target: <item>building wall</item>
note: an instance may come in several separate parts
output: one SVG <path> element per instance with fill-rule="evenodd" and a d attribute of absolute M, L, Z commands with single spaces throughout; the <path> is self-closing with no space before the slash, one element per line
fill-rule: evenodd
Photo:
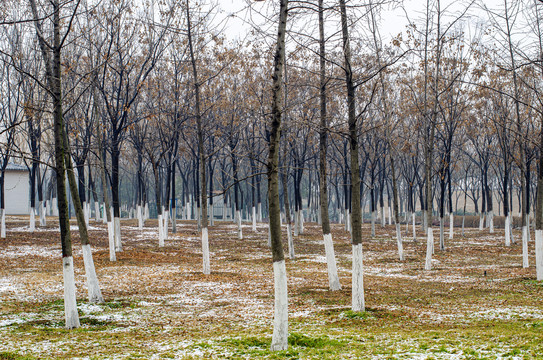
<path fill-rule="evenodd" d="M 26 171 L 11 171 L 7 170 L 5 173 L 5 206 L 7 215 L 28 215 L 30 210 L 29 199 L 29 173 Z"/>

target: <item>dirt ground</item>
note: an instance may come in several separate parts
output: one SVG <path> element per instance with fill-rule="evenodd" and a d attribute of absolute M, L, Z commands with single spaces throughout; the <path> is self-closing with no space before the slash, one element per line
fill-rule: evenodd
<path fill-rule="evenodd" d="M 319 225 L 306 222 L 304 233 L 294 239 L 296 259 L 286 259 L 289 296 L 289 350 L 280 352 L 269 352 L 273 318 L 273 286 L 271 252 L 267 246 L 268 226 L 260 223 L 255 233 L 247 223 L 243 226 L 244 240 L 237 239 L 236 227 L 231 223 L 220 223 L 210 228 L 211 275 L 203 275 L 199 236 L 194 222 L 178 221 L 177 234 L 170 233 L 165 247 L 159 248 L 156 221 L 148 220 L 143 231 L 138 230 L 135 220 L 122 220 L 123 252 L 118 253 L 116 262 L 109 262 L 106 227 L 92 220 L 89 230 L 97 272 L 105 304 L 88 304 L 81 249 L 74 221 L 72 225 L 78 306 L 82 327 L 74 330 L 64 330 L 62 267 L 58 225 L 51 217 L 47 226 L 30 233 L 25 217 L 12 217 L 8 219 L 7 239 L 0 240 L 0 359 L 70 358 L 107 359 L 154 359 L 167 358 L 190 359 L 228 358 L 313 359 L 450 359 L 543 358 L 543 284 L 535 280 L 533 232 L 530 244 L 530 268 L 522 268 L 520 233 L 515 229 L 516 243 L 509 247 L 504 246 L 503 228 L 490 235 L 488 230 L 467 229 L 463 237 L 458 228 L 452 241 L 445 230 L 446 251 L 440 251 L 437 243 L 431 271 L 424 271 L 426 240 L 419 227 L 417 242 L 402 224 L 406 261 L 398 260 L 394 226 L 377 227 L 377 236 L 371 239 L 369 224 L 363 226 L 366 312 L 350 312 L 351 290 L 351 247 L 349 235 L 340 224 L 333 225 L 332 230 L 342 290 L 329 292 L 323 243 Z"/>

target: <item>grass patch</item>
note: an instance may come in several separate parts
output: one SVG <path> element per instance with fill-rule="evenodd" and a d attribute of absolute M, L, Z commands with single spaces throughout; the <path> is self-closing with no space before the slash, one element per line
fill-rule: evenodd
<path fill-rule="evenodd" d="M 357 312 L 350 310 L 348 310 L 341 313 L 340 313 L 339 317 L 343 319 L 361 320 L 374 319 L 375 319 L 375 315 L 371 312 L 369 311 Z"/>
<path fill-rule="evenodd" d="M 288 342 L 290 346 L 295 346 L 309 348 L 320 348 L 340 346 L 342 342 L 335 340 L 331 339 L 327 336 L 314 337 L 310 337 L 306 335 L 293 332 L 289 334 Z"/>
<path fill-rule="evenodd" d="M 240 348 L 266 348 L 270 346 L 270 341 L 265 339 L 260 338 L 251 336 L 252 337 L 240 338 L 236 338 L 226 339 L 221 342 L 223 342 L 234 346 Z"/>
<path fill-rule="evenodd" d="M 127 300 L 113 300 L 115 301 L 104 302 L 103 305 L 107 306 L 111 309 L 131 308 L 133 308 L 132 309 L 136 307 L 136 304 Z"/>
<path fill-rule="evenodd" d="M 0 352 L 0 360 L 35 360 L 36 358 L 31 356 L 25 355 L 20 355 L 16 353 L 10 352 Z"/>

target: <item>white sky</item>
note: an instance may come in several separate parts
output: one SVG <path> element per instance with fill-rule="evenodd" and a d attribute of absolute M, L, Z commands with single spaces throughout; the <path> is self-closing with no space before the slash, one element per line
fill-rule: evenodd
<path fill-rule="evenodd" d="M 412 21 L 420 21 L 424 15 L 425 0 L 403 0 L 403 6 L 404 10 L 398 7 L 395 9 L 387 9 L 383 11 L 381 16 L 380 31 L 383 39 L 389 38 L 405 31 L 408 21 L 405 15 L 406 12 Z M 219 5 L 223 13 L 221 18 L 225 17 L 230 14 L 236 14 L 239 18 L 230 17 L 226 23 L 225 33 L 228 39 L 242 38 L 250 30 L 250 26 L 239 19 L 248 16 L 247 12 L 241 11 L 248 6 L 246 0 L 220 0 Z M 466 5 L 466 0 L 441 0 L 441 8 L 443 12 L 445 9 L 449 16 L 458 14 Z M 473 4 L 471 8 L 472 20 L 476 17 L 481 19 L 485 16 L 479 5 Z M 491 8 L 495 8 L 503 5 L 503 0 L 485 0 L 484 3 Z M 267 0 L 263 2 L 251 2 L 255 8 L 261 8 L 271 1 L 277 2 L 277 0 Z M 353 4 L 359 1 L 352 0 Z"/>

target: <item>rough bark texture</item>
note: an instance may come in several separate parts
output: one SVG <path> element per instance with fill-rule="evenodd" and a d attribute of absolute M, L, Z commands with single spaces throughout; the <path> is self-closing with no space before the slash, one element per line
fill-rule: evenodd
<path fill-rule="evenodd" d="M 197 129 L 198 145 L 199 172 L 201 189 L 200 193 L 201 199 L 201 219 L 200 221 L 202 229 L 206 229 L 202 233 L 202 247 L 204 258 L 204 268 L 203 270 L 204 274 L 209 274 L 209 258 L 205 259 L 206 256 L 209 257 L 209 252 L 207 234 L 208 220 L 207 205 L 206 162 L 204 143 L 204 139 L 202 119 L 200 105 L 200 85 L 198 79 L 197 69 L 193 46 L 190 16 L 189 2 L 187 1 L 186 9 L 188 29 L 188 39 L 190 54 L 193 76 L 195 96 L 195 105 Z"/>
<path fill-rule="evenodd" d="M 65 182 L 65 163 L 66 153 L 63 142 L 64 119 L 63 118 L 61 84 L 61 51 L 62 47 L 60 29 L 61 25 L 59 0 L 52 0 L 51 4 L 53 8 L 53 45 L 47 44 L 42 35 L 42 30 L 35 0 L 30 0 L 30 3 L 40 47 L 45 64 L 47 81 L 52 98 L 53 106 L 53 122 L 55 150 L 55 163 L 58 203 L 60 229 L 64 275 L 64 279 L 66 327 L 71 328 L 79 327 L 79 319 L 75 306 L 76 296 L 75 292 L 72 253 L 72 246 L 69 226 L 68 205 Z"/>
<path fill-rule="evenodd" d="M 390 161 L 392 181 L 393 193 L 393 199 L 394 217 L 396 226 L 397 240 L 399 257 L 400 261 L 404 260 L 403 244 L 402 242 L 400 226 L 400 218 L 398 202 L 398 192 L 394 160 L 391 155 Z"/>
<path fill-rule="evenodd" d="M 285 350 L 288 346 L 288 306 L 286 298 L 287 289 L 283 250 L 281 238 L 279 189 L 278 184 L 278 162 L 281 119 L 282 73 L 285 57 L 285 41 L 288 6 L 288 0 L 280 0 L 280 13 L 276 48 L 274 58 L 272 93 L 272 109 L 270 131 L 268 163 L 267 162 L 268 182 L 269 210 L 271 244 L 274 267 L 275 289 L 275 304 L 274 327 L 271 350 Z"/>
<path fill-rule="evenodd" d="M 289 253 L 289 259 L 295 259 L 295 254 L 292 236 L 291 218 L 290 211 L 290 203 L 288 193 L 288 189 L 287 174 L 284 172 L 288 171 L 287 167 L 281 176 L 283 191 L 283 197 L 285 212 L 285 219 L 287 226 L 287 241 Z"/>
<path fill-rule="evenodd" d="M 327 155 L 327 142 L 328 132 L 326 98 L 325 53 L 325 44 L 323 6 L 323 0 L 319 0 L 319 25 L 320 47 L 319 53 L 320 57 L 320 126 L 319 133 L 320 141 L 319 146 L 320 150 L 319 157 L 319 182 L 320 219 L 324 240 L 328 271 L 329 283 L 330 290 L 340 290 L 341 286 L 339 280 L 332 238 L 330 231 L 330 226 L 328 202 L 327 165 L 326 161 Z"/>
<path fill-rule="evenodd" d="M 361 240 L 362 242 L 361 223 L 360 192 L 359 159 L 358 158 L 358 139 L 355 96 L 355 90 L 351 65 L 351 54 L 345 0 L 340 0 L 342 33 L 343 37 L 344 65 L 346 78 L 348 111 L 349 143 L 350 147 L 351 192 L 351 232 L 353 248 L 353 271 L 352 286 L 353 290 L 352 303 L 352 307 L 353 311 L 364 311 L 363 274 Z"/>

